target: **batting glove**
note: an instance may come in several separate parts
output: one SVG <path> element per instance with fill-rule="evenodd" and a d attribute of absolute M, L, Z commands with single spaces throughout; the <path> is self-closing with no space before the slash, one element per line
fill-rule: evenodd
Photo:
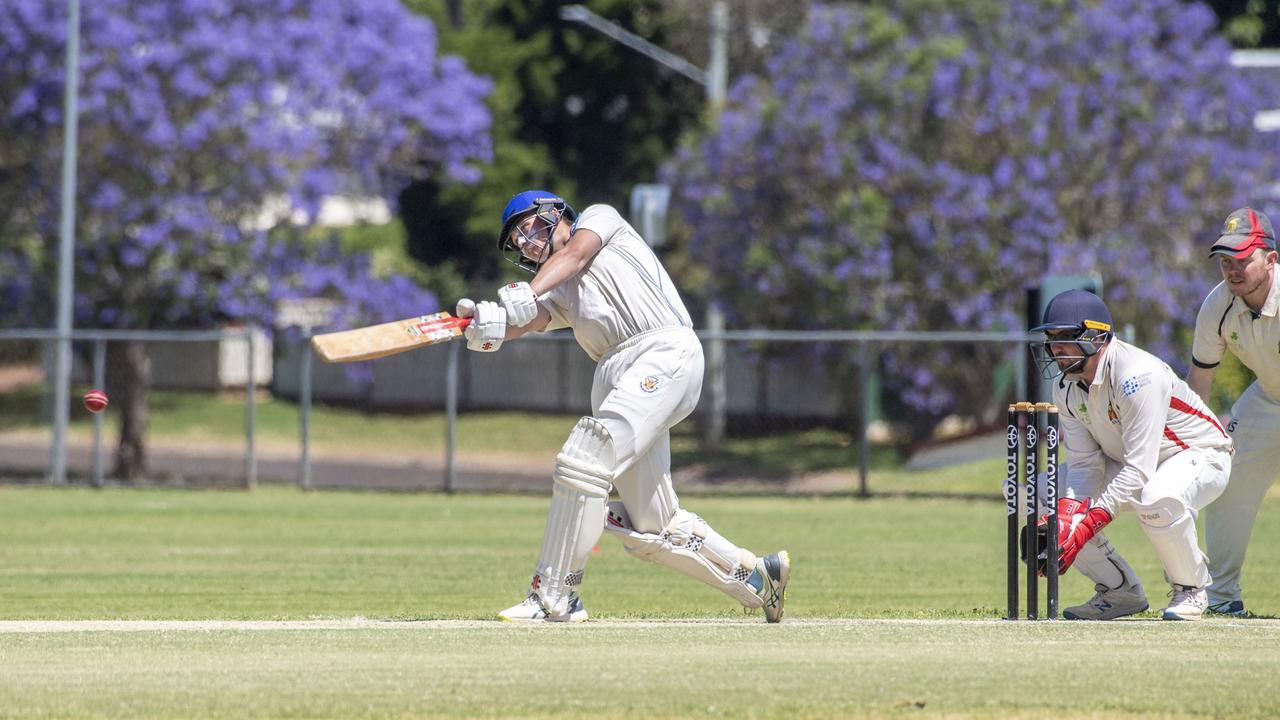
<path fill-rule="evenodd" d="M 530 323 L 537 316 L 538 308 L 536 297 L 528 282 L 517 282 L 506 285 L 498 291 L 499 301 L 507 316 L 507 321 L 511 326 L 522 327 Z"/>
<path fill-rule="evenodd" d="M 475 303 L 466 298 L 458 302 L 457 313 L 458 317 L 473 317 L 472 321 L 464 331 L 468 350 L 480 352 L 496 352 L 501 346 L 505 338 L 507 326 L 505 310 L 494 302 L 486 301 Z"/>

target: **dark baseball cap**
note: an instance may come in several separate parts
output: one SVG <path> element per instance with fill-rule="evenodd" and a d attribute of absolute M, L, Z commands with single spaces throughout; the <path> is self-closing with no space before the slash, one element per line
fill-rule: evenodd
<path fill-rule="evenodd" d="M 1211 248 L 1210 256 L 1225 254 L 1238 259 L 1248 257 L 1255 249 L 1264 248 L 1273 251 L 1277 249 L 1276 238 L 1269 218 L 1263 213 L 1247 207 L 1234 210 L 1224 221 L 1218 240 Z"/>

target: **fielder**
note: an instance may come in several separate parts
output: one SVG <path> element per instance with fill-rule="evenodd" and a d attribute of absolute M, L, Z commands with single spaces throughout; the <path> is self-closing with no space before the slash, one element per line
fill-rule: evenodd
<path fill-rule="evenodd" d="M 1231 467 L 1231 439 L 1195 393 L 1160 359 L 1113 336 L 1111 314 L 1101 299 L 1085 290 L 1070 290 L 1054 297 L 1045 310 L 1043 323 L 1032 330 L 1046 334 L 1039 360 L 1047 377 L 1061 376 L 1053 386 L 1053 400 L 1059 408 L 1067 465 L 1065 494 L 1058 501 L 1060 573 L 1074 565 L 1095 583 L 1096 594 L 1086 603 L 1063 610 L 1064 618 L 1076 620 L 1109 620 L 1145 611 L 1149 605 L 1136 573 L 1101 533 L 1120 511 L 1134 510 L 1172 586 L 1171 600 L 1162 613 L 1165 620 L 1198 620 L 1205 611 L 1209 569 L 1197 541 L 1195 514 L 1223 492 Z"/>
<path fill-rule="evenodd" d="M 1197 316 L 1188 385 L 1203 398 L 1208 398 L 1215 370 L 1227 348 L 1258 377 L 1234 403 L 1228 428 L 1236 448 L 1229 485 L 1219 499 L 1205 509 L 1206 541 L 1213 583 L 1208 587 L 1209 612 L 1245 616 L 1241 585 L 1241 573 L 1251 532 L 1260 504 L 1280 470 L 1280 294 L 1273 276 L 1278 250 L 1271 222 L 1265 215 L 1246 206 L 1229 214 L 1209 256 L 1217 256 L 1223 280 L 1205 299 Z"/>
<path fill-rule="evenodd" d="M 488 353 L 526 333 L 570 327 L 583 350 L 598 363 L 591 392 L 592 415 L 580 419 L 556 459 L 552 498 L 538 562 L 525 600 L 498 613 L 506 621 L 580 622 L 589 617 L 578 593 L 588 556 L 605 529 L 618 538 L 630 555 L 663 565 L 715 587 L 749 608 L 762 608 L 767 622 L 781 621 L 791 562 L 785 550 L 761 557 L 728 541 L 698 516 L 681 507 L 671 481 L 669 430 L 696 407 L 703 377 L 703 354 L 689 315 L 668 274 L 647 244 L 613 207 L 593 204 L 579 215 L 560 196 L 532 189 L 515 195 L 504 208 L 498 247 L 508 260 L 535 274 L 530 283 L 513 283 L 498 290 L 499 303 L 459 301 L 457 315 L 474 319 L 465 332 L 469 349 Z M 536 368 L 530 368 L 530 382 L 538 382 Z M 609 502 L 611 490 L 620 500 Z"/>

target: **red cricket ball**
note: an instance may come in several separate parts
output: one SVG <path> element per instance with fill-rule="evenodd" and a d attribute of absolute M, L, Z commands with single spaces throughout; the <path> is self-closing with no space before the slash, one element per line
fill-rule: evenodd
<path fill-rule="evenodd" d="M 86 409 L 93 413 L 98 413 L 103 411 L 108 405 L 108 397 L 103 391 L 95 389 L 85 394 L 83 399 Z"/>

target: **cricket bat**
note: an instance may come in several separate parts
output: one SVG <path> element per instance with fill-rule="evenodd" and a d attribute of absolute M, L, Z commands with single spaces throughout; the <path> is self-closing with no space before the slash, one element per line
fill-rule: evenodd
<path fill-rule="evenodd" d="M 462 335 L 463 331 L 471 322 L 471 318 L 458 318 L 445 311 L 433 314 L 342 331 L 319 334 L 312 337 L 312 345 L 323 360 L 330 363 L 362 361 L 380 358 L 435 344 L 446 342 Z"/>

